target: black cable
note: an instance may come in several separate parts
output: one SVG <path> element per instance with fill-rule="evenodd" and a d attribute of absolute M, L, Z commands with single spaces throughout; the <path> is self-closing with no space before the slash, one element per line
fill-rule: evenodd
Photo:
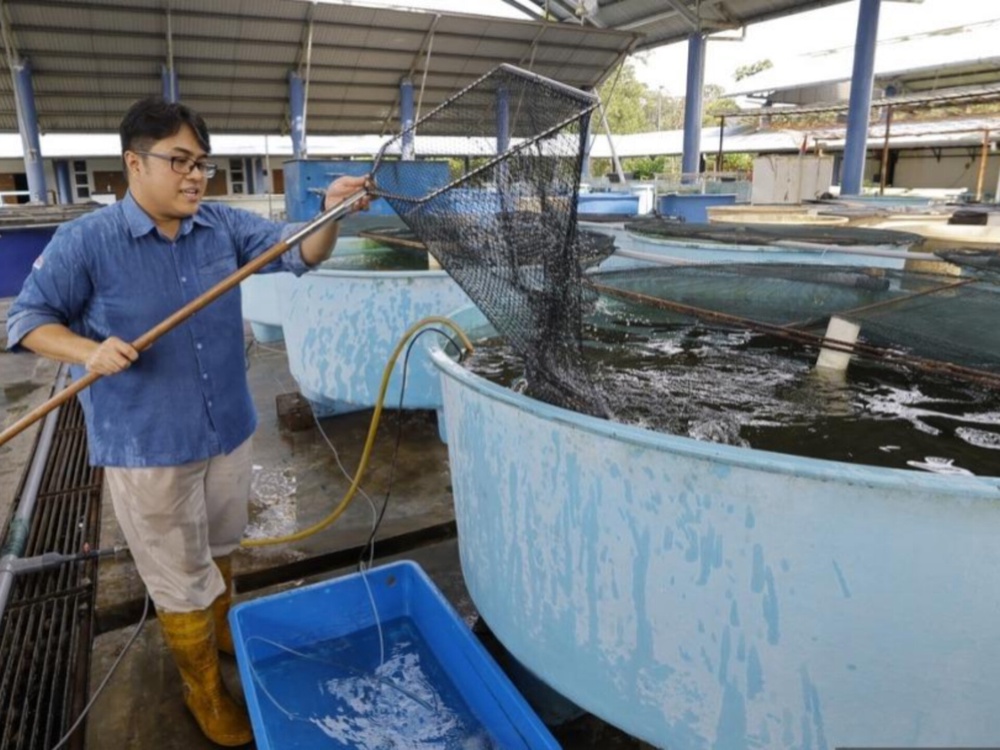
<path fill-rule="evenodd" d="M 51 750 L 58 750 L 64 746 L 80 726 L 82 722 L 92 708 L 97 699 L 103 692 L 112 676 L 120 664 L 126 653 L 130 650 L 146 622 L 148 614 L 150 598 L 147 594 L 144 598 L 144 608 L 140 619 L 136 626 L 134 631 L 114 661 L 103 679 L 71 727 Z"/>
<path fill-rule="evenodd" d="M 365 560 L 373 557 L 375 538 L 388 506 L 392 488 L 402 436 L 402 419 L 397 417 L 397 427 L 386 490 L 384 498 L 368 538 L 362 549 L 358 562 L 358 570 L 361 571 Z M 416 333 L 411 339 L 405 351 L 404 356 L 397 414 L 402 413 L 403 409 L 404 398 L 409 358 L 414 345 L 418 338 L 428 332 L 435 332 L 447 339 L 455 350 L 459 352 L 460 362 L 464 355 L 464 351 L 450 334 L 438 328 L 432 327 L 427 327 Z"/>

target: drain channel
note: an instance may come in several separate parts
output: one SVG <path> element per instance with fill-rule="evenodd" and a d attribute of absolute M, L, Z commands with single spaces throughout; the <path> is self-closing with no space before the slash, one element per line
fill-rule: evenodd
<path fill-rule="evenodd" d="M 0 750 L 41 750 L 54 746 L 86 705 L 93 624 L 97 561 L 89 559 L 42 571 L 17 575 L 0 630 Z M 102 470 L 88 465 L 86 436 L 82 411 L 75 398 L 61 407 L 22 557 L 27 558 L 50 552 L 76 555 L 88 547 L 96 549 L 99 541 Z M 70 748 L 83 748 L 85 731 L 82 725 L 66 745 Z M 23 482 L 15 502 L 20 502 Z"/>

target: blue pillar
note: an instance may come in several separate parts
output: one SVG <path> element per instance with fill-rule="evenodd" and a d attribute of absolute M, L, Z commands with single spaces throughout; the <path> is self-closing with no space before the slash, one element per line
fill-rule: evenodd
<path fill-rule="evenodd" d="M 65 160 L 56 160 L 53 162 L 55 172 L 57 188 L 58 202 L 61 204 L 73 204 L 73 194 L 70 176 L 69 162 Z"/>
<path fill-rule="evenodd" d="M 264 163 L 262 158 L 257 157 L 253 159 L 254 184 L 257 194 L 263 194 L 269 191 L 269 187 L 264 172 Z"/>
<path fill-rule="evenodd" d="M 497 133 L 497 153 L 501 154 L 508 150 L 510 141 L 510 132 L 509 97 L 507 88 L 500 86 L 497 91 L 497 121 L 496 125 Z"/>
<path fill-rule="evenodd" d="M 14 62 L 13 78 L 15 89 L 15 103 L 22 142 L 29 195 L 29 200 L 33 202 L 46 203 L 47 188 L 40 145 L 38 121 L 34 98 L 30 63 L 24 60 Z"/>
<path fill-rule="evenodd" d="M 291 119 L 291 134 L 293 150 L 293 158 L 297 160 L 306 158 L 305 107 L 304 83 L 302 77 L 294 71 L 289 73 L 289 103 Z"/>
<path fill-rule="evenodd" d="M 844 154 L 840 195 L 860 195 L 864 170 L 874 75 L 874 67 L 880 4 L 880 0 L 861 0 L 856 38 L 849 104 L 848 121 Z"/>
<path fill-rule="evenodd" d="M 415 160 L 415 136 L 411 129 L 415 120 L 415 113 L 412 81 L 408 78 L 403 78 L 400 83 L 400 116 L 402 132 L 402 148 L 401 159 L 408 161 Z"/>
<path fill-rule="evenodd" d="M 701 33 L 694 33 L 688 36 L 688 54 L 685 101 L 682 162 L 682 174 L 691 174 L 699 172 L 703 101 L 703 92 L 706 39 Z"/>
<path fill-rule="evenodd" d="M 179 101 L 179 93 L 178 80 L 176 70 L 166 65 L 161 65 L 161 74 L 162 96 L 167 102 L 175 103 Z"/>

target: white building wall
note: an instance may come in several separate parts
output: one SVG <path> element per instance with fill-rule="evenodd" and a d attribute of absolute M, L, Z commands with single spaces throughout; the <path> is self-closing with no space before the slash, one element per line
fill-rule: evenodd
<path fill-rule="evenodd" d="M 896 164 L 894 176 L 894 187 L 966 188 L 971 195 L 975 195 L 980 165 L 980 148 L 969 149 L 963 148 L 941 149 L 939 158 L 930 150 L 916 150 L 902 151 Z M 994 197 L 1000 175 L 1000 153 L 989 152 L 983 184 L 984 199 L 990 199 Z M 875 169 L 879 169 L 876 162 Z"/>

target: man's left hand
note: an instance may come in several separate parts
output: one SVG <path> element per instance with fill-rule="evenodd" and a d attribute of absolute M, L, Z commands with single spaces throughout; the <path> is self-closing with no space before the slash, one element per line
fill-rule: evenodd
<path fill-rule="evenodd" d="M 331 182 L 326 191 L 323 209 L 327 211 L 361 190 L 369 190 L 371 183 L 369 176 L 354 176 L 344 175 Z M 366 196 L 353 205 L 352 211 L 367 210 L 370 204 L 370 196 Z"/>

